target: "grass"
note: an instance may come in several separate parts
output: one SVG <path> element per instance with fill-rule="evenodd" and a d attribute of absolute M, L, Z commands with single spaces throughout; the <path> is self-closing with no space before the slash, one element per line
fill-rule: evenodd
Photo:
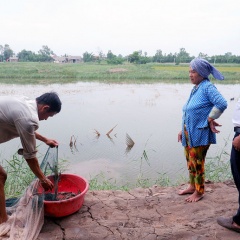
<path fill-rule="evenodd" d="M 225 144 L 221 150 L 215 157 L 206 159 L 205 168 L 205 178 L 211 181 L 216 182 L 222 182 L 228 180 L 232 180 L 232 177 L 230 165 L 230 154 L 225 150 L 229 142 L 229 139 L 227 139 L 226 141 L 225 139 Z"/>
<path fill-rule="evenodd" d="M 158 177 L 154 180 L 149 178 L 145 178 L 144 175 L 141 171 L 141 167 L 144 161 L 150 164 L 146 151 L 144 150 L 142 155 L 139 160 L 140 168 L 140 172 L 136 180 L 135 184 L 127 183 L 123 185 L 119 185 L 115 179 L 111 178 L 107 178 L 103 172 L 101 172 L 95 176 L 91 176 L 89 182 L 90 190 L 120 190 L 127 191 L 133 188 L 139 187 L 144 188 L 148 188 L 156 185 L 165 187 L 170 186 L 177 186 L 188 181 L 185 177 L 181 176 L 175 182 L 171 181 L 167 173 L 157 173 Z M 15 153 L 12 158 L 13 159 L 8 160 L 5 169 L 8 174 L 8 177 L 5 186 L 5 192 L 6 198 L 16 197 L 20 197 L 24 190 L 28 187 L 35 177 L 28 166 L 24 158 Z M 229 154 L 224 150 L 229 141 L 226 141 L 225 145 L 218 155 L 212 158 L 207 158 L 205 166 L 205 179 L 209 180 L 213 182 L 222 182 L 227 180 L 232 179 L 231 170 L 230 172 Z M 59 164 L 59 172 L 66 170 L 68 162 L 65 160 L 61 160 Z"/>
<path fill-rule="evenodd" d="M 139 65 L 127 63 L 120 65 L 109 65 L 105 63 L 98 64 L 94 63 L 68 64 L 44 63 L 26 63 L 22 62 L 14 63 L 4 62 L 6 63 L 0 63 L 0 83 L 7 84 L 56 84 L 73 83 L 81 81 L 95 81 L 103 83 L 157 83 L 161 82 L 170 83 L 188 83 L 189 81 L 188 72 L 189 68 L 188 64 L 175 65 L 171 64 L 147 64 Z M 217 83 L 230 84 L 235 84 L 240 83 L 240 65 L 230 65 L 224 64 L 215 66 L 222 72 L 225 77 L 225 81 Z M 217 80 L 211 79 L 214 83 Z"/>
<path fill-rule="evenodd" d="M 20 196 L 23 192 L 30 184 L 33 180 L 34 179 L 34 175 L 28 166 L 26 161 L 20 156 L 16 153 L 15 153 L 10 160 L 5 160 L 7 161 L 7 165 L 5 168 L 6 173 L 7 171 L 8 177 L 5 186 L 5 192 L 6 198 L 16 197 Z"/>
<path fill-rule="evenodd" d="M 22 156 L 17 153 L 15 153 L 10 160 L 5 160 L 7 163 L 5 167 L 4 168 L 7 173 L 7 180 L 5 184 L 5 192 L 6 198 L 19 197 L 20 197 L 33 180 L 34 180 L 35 176 L 30 169 L 26 161 Z M 61 159 L 58 165 L 58 171 L 60 172 L 67 168 L 68 161 Z M 46 175 L 52 175 L 52 171 L 51 169 L 47 169 Z"/>
<path fill-rule="evenodd" d="M 180 175 L 178 179 L 173 182 L 169 177 L 167 173 L 163 173 L 157 172 L 158 176 L 155 180 L 149 178 L 145 178 L 142 169 L 142 165 L 144 161 L 150 166 L 150 161 L 147 155 L 146 149 L 144 150 L 142 155 L 137 162 L 140 164 L 139 174 L 136 180 L 136 183 L 134 184 L 127 183 L 127 184 L 119 186 L 116 180 L 111 178 L 107 179 L 105 175 L 102 172 L 90 179 L 90 190 L 124 190 L 128 191 L 129 189 L 138 187 L 145 188 L 149 188 L 155 185 L 164 187 L 173 186 L 178 186 L 184 183 L 188 182 L 188 178 Z M 213 182 L 223 182 L 227 180 L 232 180 L 232 176 L 230 166 L 230 154 L 225 150 L 229 142 L 229 139 L 225 140 L 225 144 L 221 150 L 217 155 L 212 158 L 207 158 L 205 165 L 205 180 Z"/>

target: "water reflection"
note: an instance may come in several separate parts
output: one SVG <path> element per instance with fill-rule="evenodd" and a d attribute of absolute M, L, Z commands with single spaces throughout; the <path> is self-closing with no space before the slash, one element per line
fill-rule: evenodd
<path fill-rule="evenodd" d="M 37 86 L 15 86 L 1 85 L 0 94 L 18 95 L 24 94 L 33 98 L 47 91 L 53 90 L 58 92 L 63 103 L 62 112 L 47 121 L 40 122 L 39 133 L 59 141 L 59 158 L 69 160 L 69 172 L 79 174 L 88 179 L 102 172 L 109 178 L 116 179 L 118 183 L 135 182 L 139 175 L 153 180 L 158 178 L 160 173 L 165 174 L 171 179 L 176 180 L 187 174 L 185 161 L 181 144 L 177 142 L 177 134 L 181 128 L 182 107 L 189 95 L 192 88 L 192 84 L 151 84 L 134 85 L 83 83 L 76 84 Z M 223 147 L 226 140 L 230 141 L 233 134 L 232 129 L 231 117 L 235 103 L 239 97 L 239 85 L 217 85 L 218 89 L 228 101 L 228 108 L 221 117 L 218 122 L 222 124 L 221 133 L 217 135 L 217 145 L 212 145 L 208 153 L 208 157 L 214 157 Z M 0 145 L 1 159 L 7 159 L 21 147 L 20 141 L 18 139 Z M 42 143 L 39 147 L 39 156 L 41 160 L 47 148 Z M 231 149 L 229 144 L 226 150 Z"/>
<path fill-rule="evenodd" d="M 130 152 L 135 143 L 129 135 L 130 134 L 126 133 L 126 148 L 125 152 L 126 154 Z"/>

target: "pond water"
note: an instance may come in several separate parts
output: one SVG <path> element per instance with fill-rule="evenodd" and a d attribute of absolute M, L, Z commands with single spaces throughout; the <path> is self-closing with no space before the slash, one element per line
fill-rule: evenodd
<path fill-rule="evenodd" d="M 182 107 L 188 97 L 193 85 L 189 84 L 143 84 L 139 85 L 87 83 L 80 82 L 75 84 L 36 86 L 1 85 L 0 95 L 18 95 L 22 94 L 34 98 L 47 91 L 57 91 L 63 103 L 61 112 L 49 120 L 40 122 L 39 133 L 47 137 L 56 139 L 59 143 L 58 155 L 60 159 L 65 159 L 70 163 L 67 172 L 78 174 L 88 179 L 92 178 L 101 173 L 108 179 L 115 179 L 119 185 L 130 183 L 134 184 L 139 176 L 153 180 L 164 174 L 173 181 L 187 176 L 186 166 L 182 144 L 177 142 L 177 135 L 181 128 Z M 230 143 L 233 136 L 231 117 L 236 102 L 240 94 L 240 85 L 215 85 L 228 101 L 228 108 L 218 121 L 221 125 L 221 133 L 217 135 L 217 144 L 211 146 L 207 156 L 210 158 L 218 155 L 228 140 L 226 151 L 230 152 Z M 0 145 L 1 159 L 8 159 L 21 147 L 19 138 Z M 48 147 L 39 141 L 39 160 L 41 161 Z M 126 134 L 128 134 L 135 143 L 131 150 L 126 147 Z M 69 147 L 71 136 L 73 136 L 73 146 Z M 112 129 L 111 134 L 105 135 Z M 230 101 L 231 97 L 236 100 Z"/>

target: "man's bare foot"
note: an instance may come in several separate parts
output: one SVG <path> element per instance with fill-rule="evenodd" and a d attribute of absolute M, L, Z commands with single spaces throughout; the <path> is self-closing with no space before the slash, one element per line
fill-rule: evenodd
<path fill-rule="evenodd" d="M 240 233 L 240 225 L 239 225 L 234 222 L 232 217 L 228 218 L 223 217 L 219 217 L 218 219 L 217 217 L 217 223 L 222 226 L 229 229 L 237 232 Z"/>
<path fill-rule="evenodd" d="M 202 194 L 201 194 L 195 190 L 195 192 L 190 196 L 185 199 L 187 202 L 196 202 L 202 199 L 204 195 Z"/>
<path fill-rule="evenodd" d="M 191 194 L 195 192 L 195 187 L 191 185 L 189 185 L 188 188 L 184 189 L 185 190 L 180 190 L 178 194 L 180 195 Z"/>
<path fill-rule="evenodd" d="M 239 225 L 233 221 L 232 224 L 234 227 L 239 228 L 240 231 L 240 225 Z"/>

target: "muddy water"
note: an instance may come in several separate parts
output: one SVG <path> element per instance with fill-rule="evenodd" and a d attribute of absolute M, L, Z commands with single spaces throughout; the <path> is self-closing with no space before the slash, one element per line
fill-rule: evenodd
<path fill-rule="evenodd" d="M 101 173 L 108 179 L 116 179 L 118 184 L 135 183 L 138 176 L 154 180 L 163 174 L 174 181 L 179 179 L 183 176 L 187 176 L 185 161 L 181 144 L 177 142 L 177 135 L 181 128 L 181 121 L 182 107 L 188 97 L 193 85 L 189 84 L 165 84 L 123 85 L 91 83 L 76 83 L 78 84 L 35 86 L 25 86 L 1 85 L 0 95 L 16 95 L 23 94 L 33 98 L 47 91 L 57 91 L 63 103 L 62 112 L 48 120 L 40 122 L 39 133 L 59 141 L 59 159 L 68 160 L 69 164 L 67 172 L 78 174 L 89 179 Z M 231 118 L 235 103 L 240 94 L 240 87 L 236 85 L 216 85 L 228 101 L 229 107 L 218 122 L 222 124 L 221 133 L 217 135 L 218 144 L 211 146 L 208 154 L 209 158 L 218 155 L 226 141 L 230 141 L 233 136 Z M 7 159 L 21 147 L 19 139 L 8 142 L 0 145 L 1 159 Z M 48 147 L 39 142 L 39 159 L 41 160 Z M 135 143 L 131 149 L 127 149 L 126 142 L 126 133 L 130 136 Z M 230 143 L 225 150 L 230 151 Z M 72 139 L 72 147 L 70 147 L 71 135 Z M 234 96 L 235 100 L 230 101 Z M 112 129 L 110 134 L 106 135 Z"/>

